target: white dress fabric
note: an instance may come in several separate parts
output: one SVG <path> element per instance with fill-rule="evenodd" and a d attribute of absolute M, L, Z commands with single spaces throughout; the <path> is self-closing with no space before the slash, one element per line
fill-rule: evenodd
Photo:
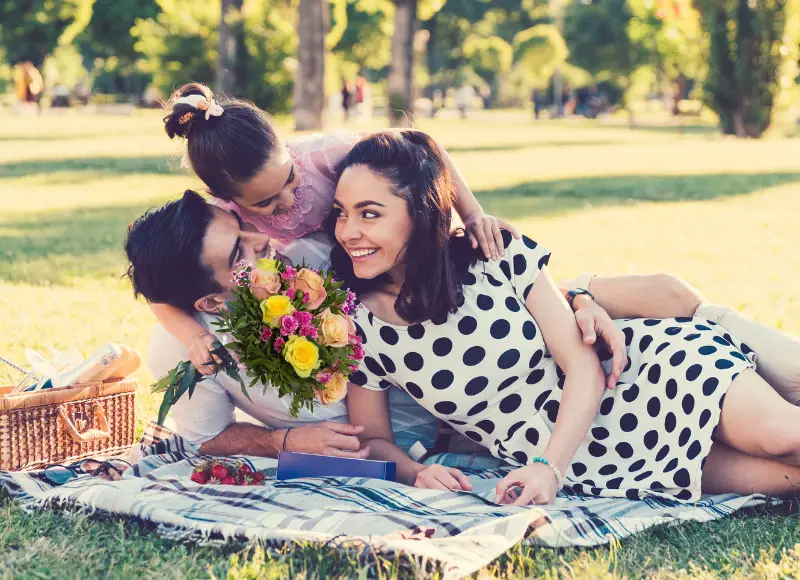
<path fill-rule="evenodd" d="M 382 322 L 361 304 L 357 327 L 367 354 L 359 370 L 350 376 L 354 384 L 378 391 L 397 386 L 411 395 L 423 407 L 510 464 L 527 465 L 544 451 L 558 415 L 565 375 L 548 353 L 541 331 L 523 303 L 543 266 L 549 261 L 550 252 L 527 237 L 517 241 L 504 231 L 506 258 L 499 262 L 480 260 L 464 274 L 463 304 L 446 318 L 402 327 Z M 690 501 L 699 499 L 702 468 L 711 445 L 725 392 L 739 372 L 755 366 L 752 350 L 703 318 L 633 319 L 616 321 L 626 338 L 629 361 L 615 389 L 604 392 L 596 417 L 565 475 L 567 484 L 576 491 L 593 495 L 638 499 L 652 495 Z M 599 352 L 604 367 L 609 370 L 610 354 Z"/>

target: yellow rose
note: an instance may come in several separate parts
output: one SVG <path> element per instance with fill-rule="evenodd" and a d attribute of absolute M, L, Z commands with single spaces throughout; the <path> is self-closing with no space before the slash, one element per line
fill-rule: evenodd
<path fill-rule="evenodd" d="M 324 287 L 324 279 L 314 272 L 304 267 L 298 272 L 296 277 L 291 286 L 296 290 L 301 290 L 310 298 L 304 307 L 308 310 L 313 310 L 319 307 L 328 295 Z"/>
<path fill-rule="evenodd" d="M 317 369 L 319 365 L 319 349 L 316 344 L 310 341 L 306 338 L 295 335 L 291 335 L 288 340 L 282 351 L 285 359 L 294 369 L 297 375 L 302 378 L 308 378 L 313 370 Z"/>
<path fill-rule="evenodd" d="M 280 318 L 285 315 L 294 313 L 295 309 L 288 297 L 283 295 L 273 295 L 262 301 L 260 305 L 263 315 L 263 321 L 271 327 L 276 328 L 280 326 Z"/>
<path fill-rule="evenodd" d="M 330 309 L 326 309 L 320 316 L 322 322 L 320 327 L 322 335 L 322 344 L 335 347 L 345 347 L 348 343 L 349 335 L 355 332 L 355 327 L 350 319 L 341 315 L 331 313 Z"/>
<path fill-rule="evenodd" d="M 265 273 L 278 273 L 278 261 L 274 259 L 269 259 L 264 258 L 257 260 L 256 265 L 257 268 Z"/>
<path fill-rule="evenodd" d="M 338 402 L 344 399 L 347 393 L 347 389 L 348 379 L 342 374 L 337 372 L 332 375 L 330 380 L 325 385 L 324 391 L 320 392 L 320 400 L 325 405 L 332 403 Z"/>
<path fill-rule="evenodd" d="M 270 296 L 278 293 L 281 288 L 280 276 L 276 273 L 268 273 L 258 269 L 253 269 L 250 273 L 250 289 L 254 296 L 259 300 L 265 300 Z"/>

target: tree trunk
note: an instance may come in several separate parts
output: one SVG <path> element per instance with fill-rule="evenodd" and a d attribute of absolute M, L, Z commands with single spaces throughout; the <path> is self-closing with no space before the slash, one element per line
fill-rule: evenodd
<path fill-rule="evenodd" d="M 394 20 L 395 28 L 391 48 L 391 61 L 388 82 L 388 115 L 391 126 L 407 126 L 411 124 L 414 111 L 414 87 L 413 76 L 414 48 L 413 44 L 417 18 L 417 6 L 418 0 L 395 0 L 396 11 Z"/>
<path fill-rule="evenodd" d="M 215 91 L 219 94 L 232 93 L 238 85 L 237 72 L 238 67 L 237 50 L 237 36 L 236 31 L 242 27 L 237 24 L 232 25 L 231 18 L 239 14 L 243 5 L 243 0 L 222 0 L 217 49 L 218 55 L 215 79 Z"/>
<path fill-rule="evenodd" d="M 324 70 L 325 48 L 325 12 L 327 5 L 326 0 L 300 0 L 298 30 L 299 43 L 297 55 L 298 67 L 294 85 L 294 110 L 296 130 L 313 130 L 322 128 L 322 116 L 324 105 Z"/>

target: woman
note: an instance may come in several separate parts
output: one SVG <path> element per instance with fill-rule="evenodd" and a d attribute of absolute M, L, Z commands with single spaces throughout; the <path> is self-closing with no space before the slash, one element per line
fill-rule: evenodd
<path fill-rule="evenodd" d="M 338 276 L 360 295 L 359 328 L 367 355 L 361 368 L 352 375 L 347 401 L 351 422 L 364 426 L 363 443 L 369 443 L 375 459 L 396 461 L 401 480 L 424 487 L 469 489 L 469 483 L 457 470 L 416 464 L 393 444 L 386 401 L 389 387 L 398 387 L 409 393 L 427 410 L 516 467 L 498 486 L 498 501 L 520 504 L 552 502 L 562 481 L 587 494 L 636 498 L 657 495 L 695 501 L 702 492 L 789 494 L 792 481 L 800 480 L 800 410 L 784 401 L 755 372 L 751 349 L 703 319 L 631 319 L 618 322 L 626 338 L 629 361 L 613 390 L 604 390 L 604 373 L 596 353 L 581 340 L 574 316 L 546 270 L 550 252 L 532 240 L 504 235 L 506 259 L 496 264 L 481 258 L 463 237 L 449 231 L 454 188 L 438 147 L 422 132 L 376 134 L 359 142 L 340 164 L 334 212 L 327 225 L 339 243 L 331 255 Z M 506 493 L 511 486 L 523 488 L 518 498 Z"/>

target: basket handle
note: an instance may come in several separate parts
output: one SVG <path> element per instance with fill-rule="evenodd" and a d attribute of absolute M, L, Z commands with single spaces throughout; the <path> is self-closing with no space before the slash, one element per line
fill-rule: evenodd
<path fill-rule="evenodd" d="M 82 433 L 78 431 L 64 404 L 59 405 L 58 410 L 59 416 L 65 425 L 67 432 L 76 442 L 85 443 L 107 439 L 111 436 L 105 414 L 98 404 L 94 402 L 93 407 L 96 429 L 88 429 Z"/>

